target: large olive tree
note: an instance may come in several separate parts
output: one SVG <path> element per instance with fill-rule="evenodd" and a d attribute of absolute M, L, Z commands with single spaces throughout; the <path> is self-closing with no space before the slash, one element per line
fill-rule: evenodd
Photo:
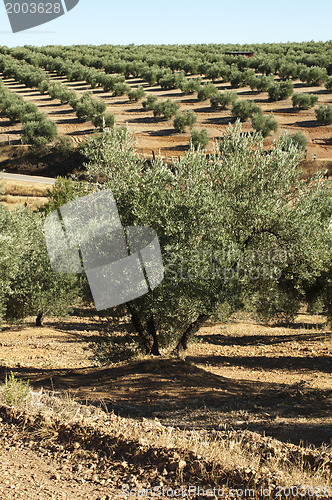
<path fill-rule="evenodd" d="M 157 231 L 164 261 L 165 279 L 155 290 L 117 310 L 118 314 L 130 314 L 135 328 L 147 353 L 158 354 L 161 346 L 172 345 L 178 349 L 186 348 L 191 337 L 204 322 L 225 302 L 234 311 L 250 300 L 259 311 L 270 315 L 292 317 L 303 302 L 310 298 L 318 281 L 323 281 L 326 290 L 330 290 L 331 246 L 331 183 L 320 174 L 308 180 L 302 180 L 299 168 L 302 153 L 293 142 L 282 137 L 266 152 L 261 134 L 244 134 L 238 121 L 234 127 L 229 127 L 221 140 L 216 142 L 214 153 L 209 156 L 191 149 L 182 159 L 168 167 L 160 157 L 148 165 L 136 152 L 134 143 L 127 130 L 106 130 L 102 136 L 90 139 L 82 150 L 86 158 L 87 174 L 97 190 L 111 187 L 124 226 L 150 226 Z M 327 291 L 324 298 L 327 308 L 329 299 Z"/>

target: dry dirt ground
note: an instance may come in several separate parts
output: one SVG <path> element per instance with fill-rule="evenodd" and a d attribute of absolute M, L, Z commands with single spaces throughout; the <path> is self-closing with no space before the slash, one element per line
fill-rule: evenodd
<path fill-rule="evenodd" d="M 206 323 L 182 359 L 165 354 L 160 358 L 141 358 L 128 362 L 96 366 L 90 342 L 98 339 L 108 331 L 122 332 L 131 328 L 127 323 L 113 323 L 89 310 L 78 310 L 68 319 L 46 318 L 43 327 L 36 327 L 32 317 L 20 325 L 5 325 L 0 335 L 0 377 L 3 382 L 12 372 L 17 378 L 28 379 L 36 392 L 49 390 L 58 395 L 68 394 L 87 408 L 107 415 L 119 415 L 133 422 L 156 422 L 182 432 L 217 433 L 233 432 L 246 433 L 257 444 L 260 438 L 254 436 L 272 436 L 283 442 L 316 446 L 330 445 L 332 436 L 331 389 L 331 369 L 332 335 L 322 316 L 299 315 L 291 327 L 275 327 L 256 322 L 247 317 L 234 317 L 228 323 Z M 125 498 L 121 489 L 124 482 L 131 484 L 133 488 L 140 484 L 174 485 L 177 479 L 156 466 L 145 467 L 140 463 L 131 463 L 121 444 L 118 458 L 108 459 L 91 447 L 91 439 L 85 448 L 75 444 L 77 438 L 68 441 L 67 445 L 52 438 L 42 425 L 34 432 L 27 432 L 0 409 L 0 431 L 1 460 L 0 469 L 0 498 L 5 500 L 29 498 L 29 500 L 90 498 L 94 500 Z M 129 445 L 129 456 L 134 455 Z"/>
<path fill-rule="evenodd" d="M 169 158 L 181 155 L 188 148 L 190 133 L 178 134 L 174 132 L 172 121 L 155 120 L 151 111 L 147 113 L 143 108 L 141 102 L 130 102 L 127 96 L 112 97 L 112 93 L 107 93 L 98 88 L 92 91 L 86 82 L 70 82 L 64 77 L 60 77 L 54 74 L 50 74 L 52 80 L 64 83 L 79 94 L 89 90 L 96 96 L 104 100 L 107 105 L 107 110 L 115 114 L 117 127 L 127 124 L 137 140 L 137 146 L 139 151 L 150 157 L 153 151 Z M 293 111 L 291 99 L 274 103 L 269 102 L 267 93 L 254 93 L 248 86 L 237 90 L 239 99 L 253 99 L 266 113 L 273 111 L 279 123 L 279 129 L 275 135 L 270 138 L 266 139 L 266 145 L 270 144 L 272 139 L 286 131 L 290 133 L 302 132 L 307 138 L 308 158 L 312 158 L 315 153 L 318 159 L 332 159 L 331 126 L 318 126 L 315 115 L 314 109 L 303 111 Z M 181 104 L 181 111 L 192 110 L 197 114 L 197 122 L 195 128 L 206 128 L 211 141 L 209 148 L 213 146 L 212 138 L 221 136 L 229 122 L 233 121 L 230 110 L 211 111 L 210 101 L 198 102 L 196 95 L 188 96 L 183 95 L 179 89 L 169 90 L 163 90 L 158 87 L 149 87 L 141 80 L 137 78 L 131 78 L 126 81 L 134 90 L 140 84 L 145 88 L 147 95 L 151 94 L 163 99 L 171 98 Z M 59 134 L 70 136 L 76 144 L 84 139 L 85 135 L 93 133 L 94 128 L 90 122 L 84 123 L 78 123 L 75 113 L 69 105 L 63 105 L 57 100 L 51 100 L 48 95 L 41 95 L 37 89 L 29 89 L 11 79 L 2 79 L 10 90 L 19 94 L 27 101 L 33 102 L 52 119 L 56 122 Z M 21 124 L 11 125 L 6 118 L 0 118 L 0 142 L 7 142 L 18 143 L 20 136 Z M 332 103 L 332 95 L 323 87 L 307 87 L 299 80 L 294 82 L 294 92 L 313 93 L 319 96 L 318 105 Z M 229 84 L 215 82 L 218 90 L 229 89 Z M 250 121 L 243 125 L 245 131 L 251 129 Z"/>
<path fill-rule="evenodd" d="M 96 340 L 108 330 L 119 329 L 118 325 L 110 325 L 106 318 L 73 316 L 64 321 L 47 318 L 43 327 L 36 327 L 29 321 L 23 326 L 6 326 L 0 335 L 0 362 L 2 378 L 11 371 L 16 375 L 30 380 L 35 386 L 59 390 L 69 390 L 78 400 L 99 404 L 101 400 L 105 406 L 123 416 L 128 415 L 136 418 L 158 417 L 162 423 L 188 428 L 223 428 L 248 429 L 268 434 L 282 440 L 319 446 L 323 443 L 331 444 L 332 432 L 332 377 L 331 372 L 332 334 L 323 324 L 321 316 L 308 316 L 301 314 L 291 328 L 267 326 L 248 320 L 234 320 L 225 324 L 207 324 L 201 331 L 182 359 L 168 356 L 158 359 L 142 358 L 129 362 L 96 366 L 89 342 Z M 123 324 L 119 330 L 130 329 L 130 325 Z"/>

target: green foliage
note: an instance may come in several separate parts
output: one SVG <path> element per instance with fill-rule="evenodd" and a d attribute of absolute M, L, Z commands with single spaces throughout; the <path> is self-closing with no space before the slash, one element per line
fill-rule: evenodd
<path fill-rule="evenodd" d="M 13 211 L 8 210 L 0 204 L 0 238 L 1 242 L 0 249 L 0 302 L 6 320 L 18 320 L 29 315 L 52 314 L 60 316 L 67 313 L 69 309 L 78 299 L 81 292 L 80 280 L 79 276 L 56 273 L 51 267 L 47 251 L 43 228 L 43 217 L 38 213 L 32 212 L 28 209 L 20 209 Z"/>
<path fill-rule="evenodd" d="M 40 146 L 48 143 L 55 139 L 57 135 L 57 128 L 55 123 L 45 118 L 38 121 L 28 121 L 23 124 L 22 129 L 22 143 Z"/>
<path fill-rule="evenodd" d="M 211 83 L 206 83 L 205 85 L 201 86 L 199 91 L 198 92 L 198 96 L 197 96 L 199 101 L 203 101 L 209 99 L 218 93 L 218 90 L 216 86 Z"/>
<path fill-rule="evenodd" d="M 109 128 L 113 128 L 115 124 L 115 117 L 112 113 L 106 112 L 99 115 L 96 115 L 92 120 L 93 125 L 100 130 L 102 130 L 107 127 Z"/>
<path fill-rule="evenodd" d="M 167 120 L 168 120 L 177 113 L 180 107 L 179 103 L 170 99 L 168 99 L 164 101 L 158 101 L 154 103 L 153 107 L 153 111 L 154 117 L 163 117 Z"/>
<path fill-rule="evenodd" d="M 44 94 L 48 92 L 49 84 L 49 80 L 42 80 L 38 86 L 39 92 L 42 94 Z"/>
<path fill-rule="evenodd" d="M 273 114 L 274 113 L 270 113 L 270 114 L 266 116 L 260 111 L 260 112 L 254 114 L 251 119 L 253 128 L 258 132 L 259 132 L 264 136 L 262 137 L 267 137 L 272 131 L 276 132 L 278 128 L 278 123 Z"/>
<path fill-rule="evenodd" d="M 288 61 L 281 64 L 278 71 L 279 75 L 282 80 L 294 79 L 297 78 L 299 69 L 298 64 Z"/>
<path fill-rule="evenodd" d="M 233 88 L 237 88 L 242 87 L 248 84 L 251 80 L 254 77 L 255 73 L 252 69 L 248 69 L 244 71 L 241 71 L 237 69 L 233 69 L 230 74 L 229 76 L 229 80 Z"/>
<path fill-rule="evenodd" d="M 120 96 L 126 94 L 127 94 L 131 91 L 131 87 L 127 84 L 125 82 L 121 82 L 114 85 L 113 92 L 112 96 Z"/>
<path fill-rule="evenodd" d="M 153 342 L 147 322 L 153 319 L 160 345 L 173 345 L 190 333 L 192 323 L 211 316 L 220 305 L 227 303 L 233 311 L 242 308 L 247 301 L 261 313 L 281 319 L 292 317 L 320 279 L 327 288 L 331 264 L 331 219 L 332 215 L 331 182 L 319 174 L 307 181 L 301 179 L 301 172 L 298 166 L 304 154 L 293 144 L 288 144 L 284 136 L 274 142 L 269 152 L 265 150 L 261 134 L 243 134 L 239 120 L 234 127 L 228 127 L 222 139 L 215 142 L 215 151 L 207 157 L 205 152 L 195 152 L 192 148 L 169 169 L 160 157 L 147 166 L 136 152 L 135 145 L 127 131 L 105 131 L 102 137 L 90 139 L 82 152 L 87 158 L 87 173 L 91 180 L 101 175 L 105 180 L 104 188 L 111 188 L 124 226 L 150 226 L 157 232 L 164 261 L 165 278 L 157 288 L 123 308 L 110 311 L 110 314 L 131 315 L 136 312 L 143 329 L 142 339 L 149 338 L 149 347 Z M 324 291 L 324 305 L 331 297 Z"/>
<path fill-rule="evenodd" d="M 332 124 L 332 106 L 331 104 L 329 105 L 325 105 L 327 106 L 322 105 L 317 109 L 315 110 L 316 118 L 319 124 L 325 125 L 329 125 Z"/>
<path fill-rule="evenodd" d="M 130 335 L 116 335 L 106 332 L 107 333 L 102 335 L 97 340 L 90 343 L 89 346 L 93 352 L 95 360 L 99 363 L 111 362 L 115 363 L 128 360 L 135 357 L 141 353 L 141 346 L 139 342 Z"/>
<path fill-rule="evenodd" d="M 142 104 L 143 108 L 147 111 L 153 110 L 154 106 L 155 105 L 157 101 L 157 97 L 151 94 L 149 94 L 146 100 L 142 102 Z"/>
<path fill-rule="evenodd" d="M 47 190 L 48 203 L 44 205 L 40 211 L 43 213 L 48 214 L 58 209 L 63 205 L 71 201 L 80 196 L 91 194 L 92 190 L 91 186 L 83 182 L 73 181 L 71 178 L 57 177 L 54 186 L 50 189 Z M 85 147 L 83 145 L 81 148 Z"/>
<path fill-rule="evenodd" d="M 178 73 L 167 73 L 162 77 L 159 80 L 159 85 L 160 85 L 162 89 L 169 90 L 176 88 L 182 88 L 182 87 L 187 81 L 185 77 L 185 75 L 183 71 L 182 71 Z"/>
<path fill-rule="evenodd" d="M 329 76 L 326 81 L 325 86 L 327 90 L 331 91 L 332 89 L 332 76 Z"/>
<path fill-rule="evenodd" d="M 306 110 L 311 108 L 312 107 L 316 104 L 318 100 L 318 96 L 312 95 L 314 94 L 310 94 L 295 93 L 292 97 L 293 108 L 302 110 Z"/>
<path fill-rule="evenodd" d="M 309 86 L 317 86 L 321 85 L 326 82 L 327 78 L 327 72 L 325 68 L 321 68 L 317 66 L 315 67 L 306 68 L 301 71 L 300 72 L 299 76 L 300 80 L 304 82 Z"/>
<path fill-rule="evenodd" d="M 140 100 L 145 96 L 145 92 L 143 87 L 140 84 L 136 90 L 132 90 L 128 93 L 128 97 L 130 101 L 136 101 L 136 102 Z"/>
<path fill-rule="evenodd" d="M 214 110 L 218 109 L 219 105 L 222 109 L 224 109 L 228 106 L 232 105 L 237 99 L 237 95 L 236 91 L 229 91 L 225 90 L 227 91 L 220 92 L 212 97 L 210 99 L 212 109 Z"/>
<path fill-rule="evenodd" d="M 152 67 L 142 73 L 142 75 L 143 79 L 151 86 L 153 86 L 157 84 L 158 78 L 159 69 Z"/>
<path fill-rule="evenodd" d="M 206 129 L 201 129 L 200 131 L 196 130 L 192 130 L 191 135 L 190 144 L 194 150 L 203 150 L 207 146 L 209 141 Z"/>
<path fill-rule="evenodd" d="M 237 101 L 233 104 L 232 109 L 232 114 L 235 118 L 239 118 L 241 122 L 245 121 L 252 117 L 255 113 L 259 113 L 260 112 L 260 108 L 253 101 L 249 100 L 244 100 L 240 101 Z"/>
<path fill-rule="evenodd" d="M 299 150 L 305 150 L 307 144 L 307 140 L 305 136 L 301 133 L 303 132 L 298 131 L 298 132 L 292 135 L 286 134 L 284 136 L 285 143 L 286 145 L 286 149 L 289 149 L 291 144 L 295 145 Z"/>
<path fill-rule="evenodd" d="M 95 99 L 92 96 L 89 92 L 86 92 L 77 103 L 75 107 L 75 111 L 78 119 L 82 121 L 87 121 L 91 120 L 92 121 L 94 117 L 100 115 L 104 113 L 106 109 L 106 105 L 103 101 Z"/>
<path fill-rule="evenodd" d="M 74 146 L 73 141 L 71 137 L 65 136 L 61 136 L 55 141 L 54 146 L 54 152 L 60 156 L 62 158 L 68 157 L 74 150 Z"/>
<path fill-rule="evenodd" d="M 175 116 L 173 124 L 176 132 L 181 133 L 185 131 L 186 127 L 192 128 L 196 122 L 197 121 L 197 117 L 193 111 L 188 111 L 182 114 L 178 114 Z"/>
<path fill-rule="evenodd" d="M 259 76 L 254 76 L 250 79 L 249 84 L 251 89 L 260 92 L 267 92 L 270 86 L 274 85 L 274 81 L 272 77 L 268 77 L 265 75 L 261 75 Z"/>
<path fill-rule="evenodd" d="M 4 385 L 0 387 L 0 398 L 5 401 L 6 404 L 12 406 L 20 406 L 25 403 L 30 394 L 30 388 L 29 381 L 25 381 L 16 379 L 12 371 L 9 376 L 6 375 L 5 381 Z"/>
<path fill-rule="evenodd" d="M 184 95 L 188 95 L 193 94 L 196 92 L 198 93 L 200 91 L 201 87 L 201 78 L 199 77 L 194 79 L 193 78 L 188 80 L 181 85 L 181 89 Z"/>
<path fill-rule="evenodd" d="M 279 83 L 276 82 L 268 88 L 269 100 L 274 101 L 285 100 L 293 94 L 293 87 L 294 89 L 293 83 L 291 80 L 287 80 Z"/>

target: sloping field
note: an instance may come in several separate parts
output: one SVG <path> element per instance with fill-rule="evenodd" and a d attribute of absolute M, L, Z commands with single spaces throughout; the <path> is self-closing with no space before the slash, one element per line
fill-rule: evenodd
<path fill-rule="evenodd" d="M 155 120 L 151 111 L 145 111 L 139 102 L 130 102 L 126 96 L 112 97 L 112 92 L 105 92 L 99 89 L 91 90 L 89 85 L 84 82 L 69 82 L 66 78 L 51 74 L 51 80 L 63 83 L 81 95 L 85 91 L 89 91 L 106 103 L 108 111 L 115 115 L 117 126 L 123 126 L 127 124 L 137 140 L 137 149 L 150 157 L 153 151 L 169 157 L 183 154 L 189 143 L 191 133 L 177 134 L 174 130 L 172 120 Z M 278 132 L 266 140 L 266 145 L 270 144 L 272 139 L 277 137 L 284 132 L 293 133 L 301 131 L 307 139 L 308 158 L 312 158 L 315 153 L 318 159 L 332 159 L 331 126 L 317 126 L 314 109 L 299 111 L 293 110 L 291 99 L 273 103 L 269 102 L 267 93 L 262 93 L 258 95 L 247 86 L 237 90 L 239 100 L 250 99 L 259 105 L 265 113 L 273 112 L 277 119 L 279 126 Z M 2 79 L 11 92 L 19 93 L 28 102 L 32 102 L 51 119 L 56 122 L 59 135 L 69 135 L 76 144 L 84 140 L 85 136 L 93 134 L 94 128 L 91 122 L 79 123 L 73 109 L 68 105 L 63 105 L 56 100 L 52 100 L 48 95 L 41 95 L 38 90 L 30 89 L 12 79 Z M 199 102 L 195 96 L 183 96 L 179 89 L 165 91 L 157 87 L 150 87 L 140 79 L 130 79 L 126 82 L 134 89 L 142 85 L 148 95 L 152 94 L 161 99 L 171 99 L 180 103 L 180 111 L 193 110 L 197 115 L 196 128 L 206 128 L 211 141 L 210 148 L 214 137 L 220 137 L 229 123 L 234 121 L 229 109 L 212 111 L 209 101 Z M 0 142 L 19 143 L 21 128 L 20 124 L 11 125 L 3 118 L 0 123 Z M 332 104 L 331 94 L 322 87 L 309 88 L 299 81 L 295 81 L 296 92 L 313 93 L 319 96 L 318 104 Z M 228 84 L 215 84 L 220 91 L 232 89 Z M 252 130 L 250 122 L 244 124 L 244 130 Z"/>

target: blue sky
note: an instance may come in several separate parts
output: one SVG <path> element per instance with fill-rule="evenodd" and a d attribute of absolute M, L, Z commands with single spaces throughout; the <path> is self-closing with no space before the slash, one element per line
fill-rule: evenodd
<path fill-rule="evenodd" d="M 326 0 L 286 0 L 271 1 L 265 0 L 226 0 L 144 0 L 140 1 L 126 0 L 80 0 L 79 4 L 67 14 L 44 25 L 24 32 L 12 34 L 4 4 L 0 3 L 0 45 L 19 46 L 27 44 L 36 45 L 58 44 L 62 45 L 83 44 L 127 44 L 226 43 L 254 43 L 320 40 L 325 41 L 332 39 L 332 0 Z M 47 0 L 34 0 L 38 3 Z"/>

